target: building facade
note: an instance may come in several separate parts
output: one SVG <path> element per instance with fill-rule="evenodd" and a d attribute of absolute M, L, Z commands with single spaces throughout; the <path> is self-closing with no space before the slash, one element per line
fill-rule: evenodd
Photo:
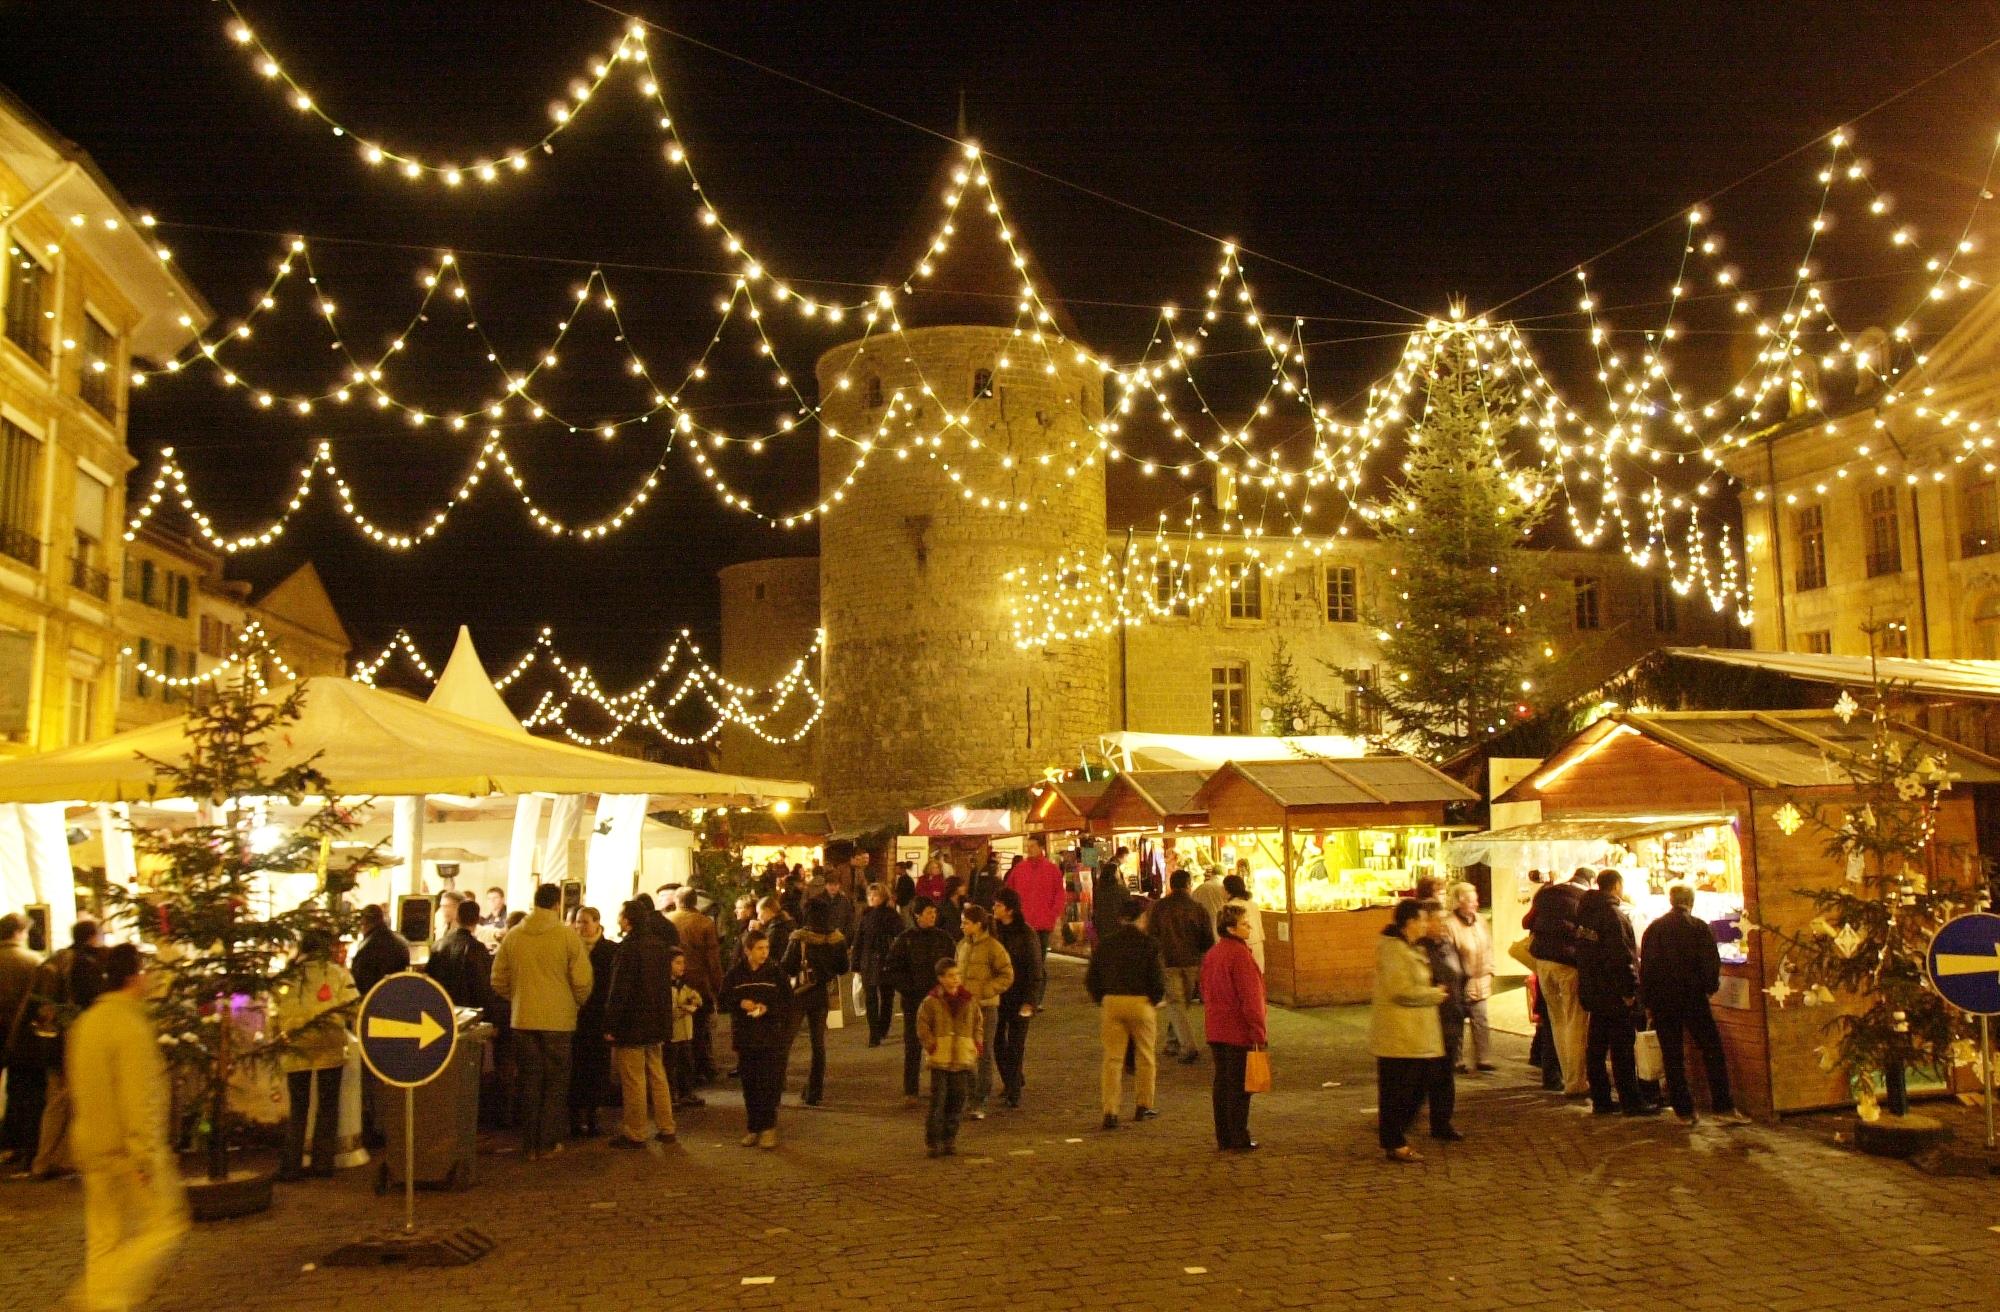
<path fill-rule="evenodd" d="M 163 361 L 184 348 L 212 316 L 197 292 L 161 257 L 145 226 L 85 155 L 7 93 L 0 93 L 0 305 L 5 307 L 0 333 L 0 755 L 18 755 L 104 736 L 115 724 L 119 650 L 113 581 L 122 577 L 126 477 L 134 463 L 127 446 L 127 388 L 136 363 Z"/>
<path fill-rule="evenodd" d="M 1861 369 L 1823 382 L 1806 372 L 1794 387 L 1793 417 L 1727 452 L 1723 464 L 1741 486 L 1745 549 L 1755 601 L 1753 646 L 1774 651 L 1951 659 L 2000 659 L 2000 496 L 1993 445 L 2000 408 L 2000 294 L 1989 292 L 1911 368 L 1899 374 Z M 1885 335 L 1874 333 L 1876 353 L 1888 349 Z"/>

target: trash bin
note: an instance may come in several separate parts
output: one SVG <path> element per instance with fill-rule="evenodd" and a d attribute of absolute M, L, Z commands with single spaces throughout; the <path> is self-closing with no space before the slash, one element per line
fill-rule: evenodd
<path fill-rule="evenodd" d="M 485 1046 L 495 1031 L 474 1012 L 461 1010 L 454 1053 L 437 1078 L 413 1090 L 385 1087 L 377 1121 L 386 1142 L 380 1158 L 376 1188 L 379 1193 L 403 1185 L 406 1153 L 405 1120 L 413 1091 L 415 1123 L 413 1176 L 418 1185 L 459 1190 L 470 1189 L 475 1181 L 480 1081 Z"/>

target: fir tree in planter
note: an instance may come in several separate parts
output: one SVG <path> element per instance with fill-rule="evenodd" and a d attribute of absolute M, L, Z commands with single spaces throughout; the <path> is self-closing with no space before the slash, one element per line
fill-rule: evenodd
<path fill-rule="evenodd" d="M 232 1150 L 240 1129 L 228 1108 L 232 1076 L 242 1069 L 274 1064 L 290 1046 L 284 1035 L 244 1029 L 235 1013 L 244 1004 L 265 1004 L 298 977 L 306 964 L 293 956 L 303 934 L 316 929 L 338 934 L 348 928 L 343 896 L 363 862 L 326 863 L 331 842 L 356 826 L 311 760 L 272 771 L 265 745 L 300 718 L 304 693 L 296 686 L 261 698 L 244 677 L 224 682 L 188 719 L 189 753 L 182 763 L 143 758 L 155 767 L 154 797 L 190 799 L 199 805 L 195 824 L 134 832 L 135 848 L 155 871 L 150 890 L 109 889 L 107 898 L 158 947 L 155 971 L 163 986 L 152 1004 L 176 1090 L 176 1125 L 204 1151 L 208 1182 L 229 1181 Z M 295 909 L 272 908 L 266 874 L 317 873 L 327 865 L 322 895 Z M 300 806 L 312 799 L 321 803 L 299 826 L 284 829 L 264 822 L 265 805 Z"/>
<path fill-rule="evenodd" d="M 1894 1118 L 1908 1116 L 1907 1072 L 1914 1067 L 1940 1071 L 1977 1061 L 1968 1021 L 1928 987 L 1925 962 L 1930 939 L 1948 919 L 1979 907 L 1982 879 L 1978 863 L 1962 848 L 1935 839 L 1939 804 L 1952 783 L 1940 749 L 1895 728 L 1886 687 L 1878 683 L 1867 708 L 1873 729 L 1867 749 L 1829 762 L 1851 782 L 1854 795 L 1836 804 L 1787 802 L 1774 817 L 1786 834 L 1808 825 L 1824 836 L 1826 857 L 1845 873 L 1833 887 L 1796 890 L 1813 903 L 1814 917 L 1804 926 L 1754 926 L 1780 947 L 1776 981 L 1765 990 L 1775 1004 L 1839 1007 L 1824 1027 L 1828 1037 L 1820 1051 L 1823 1069 L 1843 1072 L 1863 1123 L 1877 1122 L 1885 1099 Z M 1862 705 L 1845 692 L 1834 708 L 1844 721 L 1864 711 Z"/>

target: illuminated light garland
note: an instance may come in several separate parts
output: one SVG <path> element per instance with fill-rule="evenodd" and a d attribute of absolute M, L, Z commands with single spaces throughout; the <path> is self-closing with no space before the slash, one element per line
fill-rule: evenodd
<path fill-rule="evenodd" d="M 582 746 L 603 746 L 631 727 L 645 728 L 678 745 L 689 746 L 712 741 L 726 725 L 737 725 L 772 745 L 784 746 L 798 743 L 815 726 L 824 710 L 823 698 L 808 676 L 823 643 L 824 632 L 817 632 L 809 648 L 766 690 L 735 683 L 709 665 L 685 629 L 676 636 L 654 674 L 621 694 L 607 694 L 587 667 L 566 661 L 555 646 L 553 631 L 544 627 L 531 647 L 493 685 L 501 692 L 525 677 L 536 663 L 545 662 L 564 680 L 564 691 L 546 690 L 521 722 L 528 728 L 554 728 Z M 374 657 L 357 663 L 351 678 L 371 686 L 391 659 L 401 655 L 433 683 L 439 675 L 406 632 L 400 629 Z M 693 737 L 672 730 L 667 718 L 687 697 L 699 693 L 715 716 L 707 730 Z M 566 722 L 567 709 L 577 701 L 587 702 L 615 724 L 608 733 L 592 737 Z M 774 732 L 767 726 L 786 711 L 795 694 L 802 694 L 812 705 L 804 720 L 787 733 Z M 655 694 L 683 659 L 690 666 L 664 700 Z M 769 703 L 762 713 L 749 709 L 755 703 Z"/>
<path fill-rule="evenodd" d="M 121 655 L 135 671 L 147 680 L 171 689 L 188 689 L 215 684 L 233 670 L 243 670 L 260 694 L 269 690 L 262 664 L 267 663 L 288 683 L 298 682 L 301 675 L 284 661 L 261 622 L 252 619 L 237 636 L 229 653 L 217 667 L 205 672 L 183 676 L 164 674 L 136 656 L 131 646 L 121 648 Z"/>

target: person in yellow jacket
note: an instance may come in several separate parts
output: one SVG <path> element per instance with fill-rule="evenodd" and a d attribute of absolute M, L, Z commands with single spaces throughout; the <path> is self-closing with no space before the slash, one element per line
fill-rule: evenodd
<path fill-rule="evenodd" d="M 64 1073 L 73 1096 L 72 1150 L 84 1187 L 85 1270 L 69 1297 L 70 1306 L 85 1309 L 128 1309 L 146 1300 L 161 1269 L 190 1229 L 185 1195 L 168 1142 L 170 1094 L 167 1073 L 146 999 L 146 980 L 137 946 L 121 943 L 104 953 L 103 991 L 68 1030 Z"/>
<path fill-rule="evenodd" d="M 938 959 L 935 968 L 936 984 L 917 1011 L 916 1030 L 931 1072 L 931 1102 L 926 1124 L 927 1154 L 934 1158 L 954 1154 L 959 1122 L 981 1049 L 981 1009 L 971 991 L 965 986 L 956 962 L 949 957 Z"/>
<path fill-rule="evenodd" d="M 313 1116 L 311 1175 L 324 1178 L 334 1175 L 341 1087 L 346 1061 L 348 1030 L 358 992 L 350 971 L 331 959 L 333 936 L 322 929 L 300 935 L 297 971 L 275 997 L 274 1029 L 283 1043 L 278 1062 L 286 1075 L 290 1107 L 286 1138 L 278 1178 L 284 1182 L 305 1178 L 306 1121 Z M 312 1110 L 315 1091 L 318 1111 Z"/>

